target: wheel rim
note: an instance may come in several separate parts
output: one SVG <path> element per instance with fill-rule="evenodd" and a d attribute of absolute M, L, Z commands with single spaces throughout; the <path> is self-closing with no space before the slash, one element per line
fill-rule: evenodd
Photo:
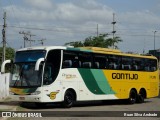
<path fill-rule="evenodd" d="M 73 96 L 69 93 L 68 92 L 65 96 L 65 102 L 68 106 L 69 105 L 73 103 Z"/>
<path fill-rule="evenodd" d="M 134 103 L 135 103 L 136 99 L 135 101 L 135 98 L 130 98 L 131 102 Z"/>
<path fill-rule="evenodd" d="M 130 100 L 131 104 L 134 104 L 136 101 L 136 94 L 133 90 L 130 94 Z"/>

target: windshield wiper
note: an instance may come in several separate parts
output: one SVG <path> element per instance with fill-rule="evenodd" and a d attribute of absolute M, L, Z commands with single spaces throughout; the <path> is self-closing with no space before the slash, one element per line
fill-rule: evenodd
<path fill-rule="evenodd" d="M 17 79 L 14 84 L 14 86 L 18 86 L 16 85 L 18 81 L 22 82 L 21 83 L 21 87 L 22 86 L 23 78 L 25 80 L 28 86 L 31 86 L 28 80 L 27 80 L 23 77 L 24 75 L 23 71 L 24 73 L 24 65 L 22 65 L 22 67 L 19 73 L 20 80 L 18 80 L 18 76 Z"/>

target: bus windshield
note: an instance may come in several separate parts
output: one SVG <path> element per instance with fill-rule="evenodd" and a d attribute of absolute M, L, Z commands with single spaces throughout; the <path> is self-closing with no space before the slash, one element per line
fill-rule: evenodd
<path fill-rule="evenodd" d="M 31 50 L 27 51 L 19 51 L 16 53 L 15 62 L 35 62 L 40 58 L 44 58 L 46 54 L 46 51 L 44 50 Z"/>
<path fill-rule="evenodd" d="M 42 76 L 42 65 L 40 65 L 40 69 L 39 71 L 35 71 L 35 63 L 15 63 L 13 66 L 12 77 L 10 82 L 10 86 L 13 87 L 36 87 L 41 86 Z"/>
<path fill-rule="evenodd" d="M 42 50 L 30 50 L 28 51 L 18 51 L 16 54 L 15 61 L 12 68 L 12 76 L 10 80 L 11 80 L 10 82 L 10 86 L 13 87 L 34 87 L 41 86 L 42 76 L 42 67 L 43 67 L 42 63 L 41 63 L 39 71 L 35 71 L 35 67 L 36 61 L 40 58 L 44 58 L 45 56 L 46 51 Z"/>

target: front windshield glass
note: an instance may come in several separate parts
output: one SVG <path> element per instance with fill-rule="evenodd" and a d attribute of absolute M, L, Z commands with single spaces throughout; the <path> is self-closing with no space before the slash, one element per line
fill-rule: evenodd
<path fill-rule="evenodd" d="M 16 52 L 15 61 L 12 67 L 12 75 L 10 83 L 10 86 L 15 87 L 30 87 L 41 86 L 42 78 L 42 70 L 43 66 L 42 64 L 44 63 L 41 63 L 39 71 L 35 71 L 35 67 L 36 61 L 40 58 L 45 58 L 46 52 L 45 50 L 28 50 L 26 51 L 20 51 Z"/>
<path fill-rule="evenodd" d="M 35 63 L 15 63 L 13 66 L 12 79 L 11 77 L 10 86 L 13 87 L 30 87 L 41 86 L 42 76 L 42 65 L 40 65 L 40 69 L 39 71 L 35 71 Z"/>
<path fill-rule="evenodd" d="M 40 58 L 44 58 L 46 54 L 46 51 L 44 50 L 30 50 L 26 51 L 20 51 L 16 52 L 15 62 L 35 62 Z"/>

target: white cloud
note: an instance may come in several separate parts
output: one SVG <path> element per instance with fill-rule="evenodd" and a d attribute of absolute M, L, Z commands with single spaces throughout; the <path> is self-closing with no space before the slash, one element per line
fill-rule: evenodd
<path fill-rule="evenodd" d="M 47 9 L 52 7 L 52 5 L 53 5 L 51 0 L 25 0 L 26 3 L 32 6 L 38 8 L 43 9 L 46 8 L 44 9 L 48 8 Z"/>
<path fill-rule="evenodd" d="M 79 0 L 67 2 L 62 2 L 56 3 L 50 0 L 25 0 L 26 6 L 21 6 L 17 5 L 4 7 L 8 11 L 7 14 L 11 13 L 9 17 L 10 21 L 10 24 L 18 24 L 16 20 L 15 21 L 15 16 L 20 24 L 27 27 L 48 29 L 52 31 L 33 30 L 33 34 L 46 36 L 49 41 L 46 42 L 49 44 L 63 45 L 66 42 L 78 40 L 82 40 L 87 37 L 91 35 L 96 35 L 96 25 L 99 24 L 99 32 L 101 33 L 112 31 L 112 24 L 111 26 L 113 12 L 116 13 L 116 19 L 117 23 L 116 26 L 117 34 L 124 39 L 124 43 L 120 44 L 120 47 L 124 50 L 134 49 L 133 45 L 138 46 L 142 46 L 144 40 L 143 36 L 125 36 L 132 33 L 131 29 L 143 29 L 143 31 L 137 31 L 138 34 L 144 34 L 147 30 L 147 32 L 159 24 L 160 24 L 160 17 L 156 14 L 149 10 L 129 12 L 128 11 L 124 12 L 115 11 L 114 9 L 106 5 L 101 3 L 97 0 L 84 0 L 86 1 Z M 146 41 L 153 38 L 149 37 L 151 38 L 146 38 Z M 149 40 L 148 44 L 153 44 Z M 121 30 L 123 29 L 128 29 L 125 31 Z M 14 9 L 14 16 L 12 13 Z M 141 43 L 137 45 L 138 42 L 141 42 Z M 143 39 L 142 42 L 140 40 Z M 138 48 L 141 49 L 143 48 Z"/>
<path fill-rule="evenodd" d="M 146 10 L 144 11 L 130 12 L 121 13 L 120 16 L 121 21 L 132 24 L 136 24 L 138 25 L 142 24 L 145 25 L 143 24 L 151 25 L 155 24 L 160 23 L 159 18 L 160 20 L 160 17 L 156 15 L 148 10 Z"/>
<path fill-rule="evenodd" d="M 96 5 L 95 1 L 87 0 L 88 2 L 87 1 L 84 8 L 84 4 L 70 3 L 72 2 L 67 3 L 63 3 L 55 4 L 56 5 L 52 8 L 44 10 L 45 9 L 38 9 L 34 8 L 28 9 L 27 7 L 15 6 L 8 6 L 5 8 L 9 11 L 11 11 L 14 9 L 16 16 L 20 19 L 26 21 L 33 21 L 31 20 L 38 21 L 47 21 L 45 22 L 52 21 L 62 21 L 78 23 L 84 23 L 89 21 L 100 22 L 112 21 L 112 16 L 113 10 L 110 8 L 104 5 L 100 4 Z M 33 5 L 39 0 L 35 0 L 33 4 L 32 2 Z M 26 1 L 30 2 L 33 0 L 28 0 Z M 84 3 L 83 1 L 82 3 Z"/>
<path fill-rule="evenodd" d="M 47 16 L 47 12 L 42 10 L 34 9 L 28 9 L 24 7 L 18 6 L 7 6 L 5 9 L 10 12 L 7 13 L 10 14 L 9 18 L 14 20 L 16 16 L 16 18 L 20 21 L 24 21 L 26 22 L 29 21 L 27 22 L 34 21 L 42 21 L 46 20 Z M 12 11 L 14 8 L 14 14 Z"/>
<path fill-rule="evenodd" d="M 89 2 L 85 4 L 85 8 L 84 5 L 80 6 L 82 4 L 76 5 L 78 4 L 68 3 L 58 4 L 56 9 L 55 10 L 55 11 L 52 16 L 59 20 L 64 20 L 72 22 L 79 23 L 79 22 L 82 23 L 90 21 L 103 22 L 107 20 L 111 20 L 111 15 L 112 17 L 113 10 L 107 7 L 105 7 L 102 5 L 98 7 L 96 6 L 98 8 L 94 9 L 95 7 L 91 6 L 93 7 L 91 8 L 90 2 Z"/>

